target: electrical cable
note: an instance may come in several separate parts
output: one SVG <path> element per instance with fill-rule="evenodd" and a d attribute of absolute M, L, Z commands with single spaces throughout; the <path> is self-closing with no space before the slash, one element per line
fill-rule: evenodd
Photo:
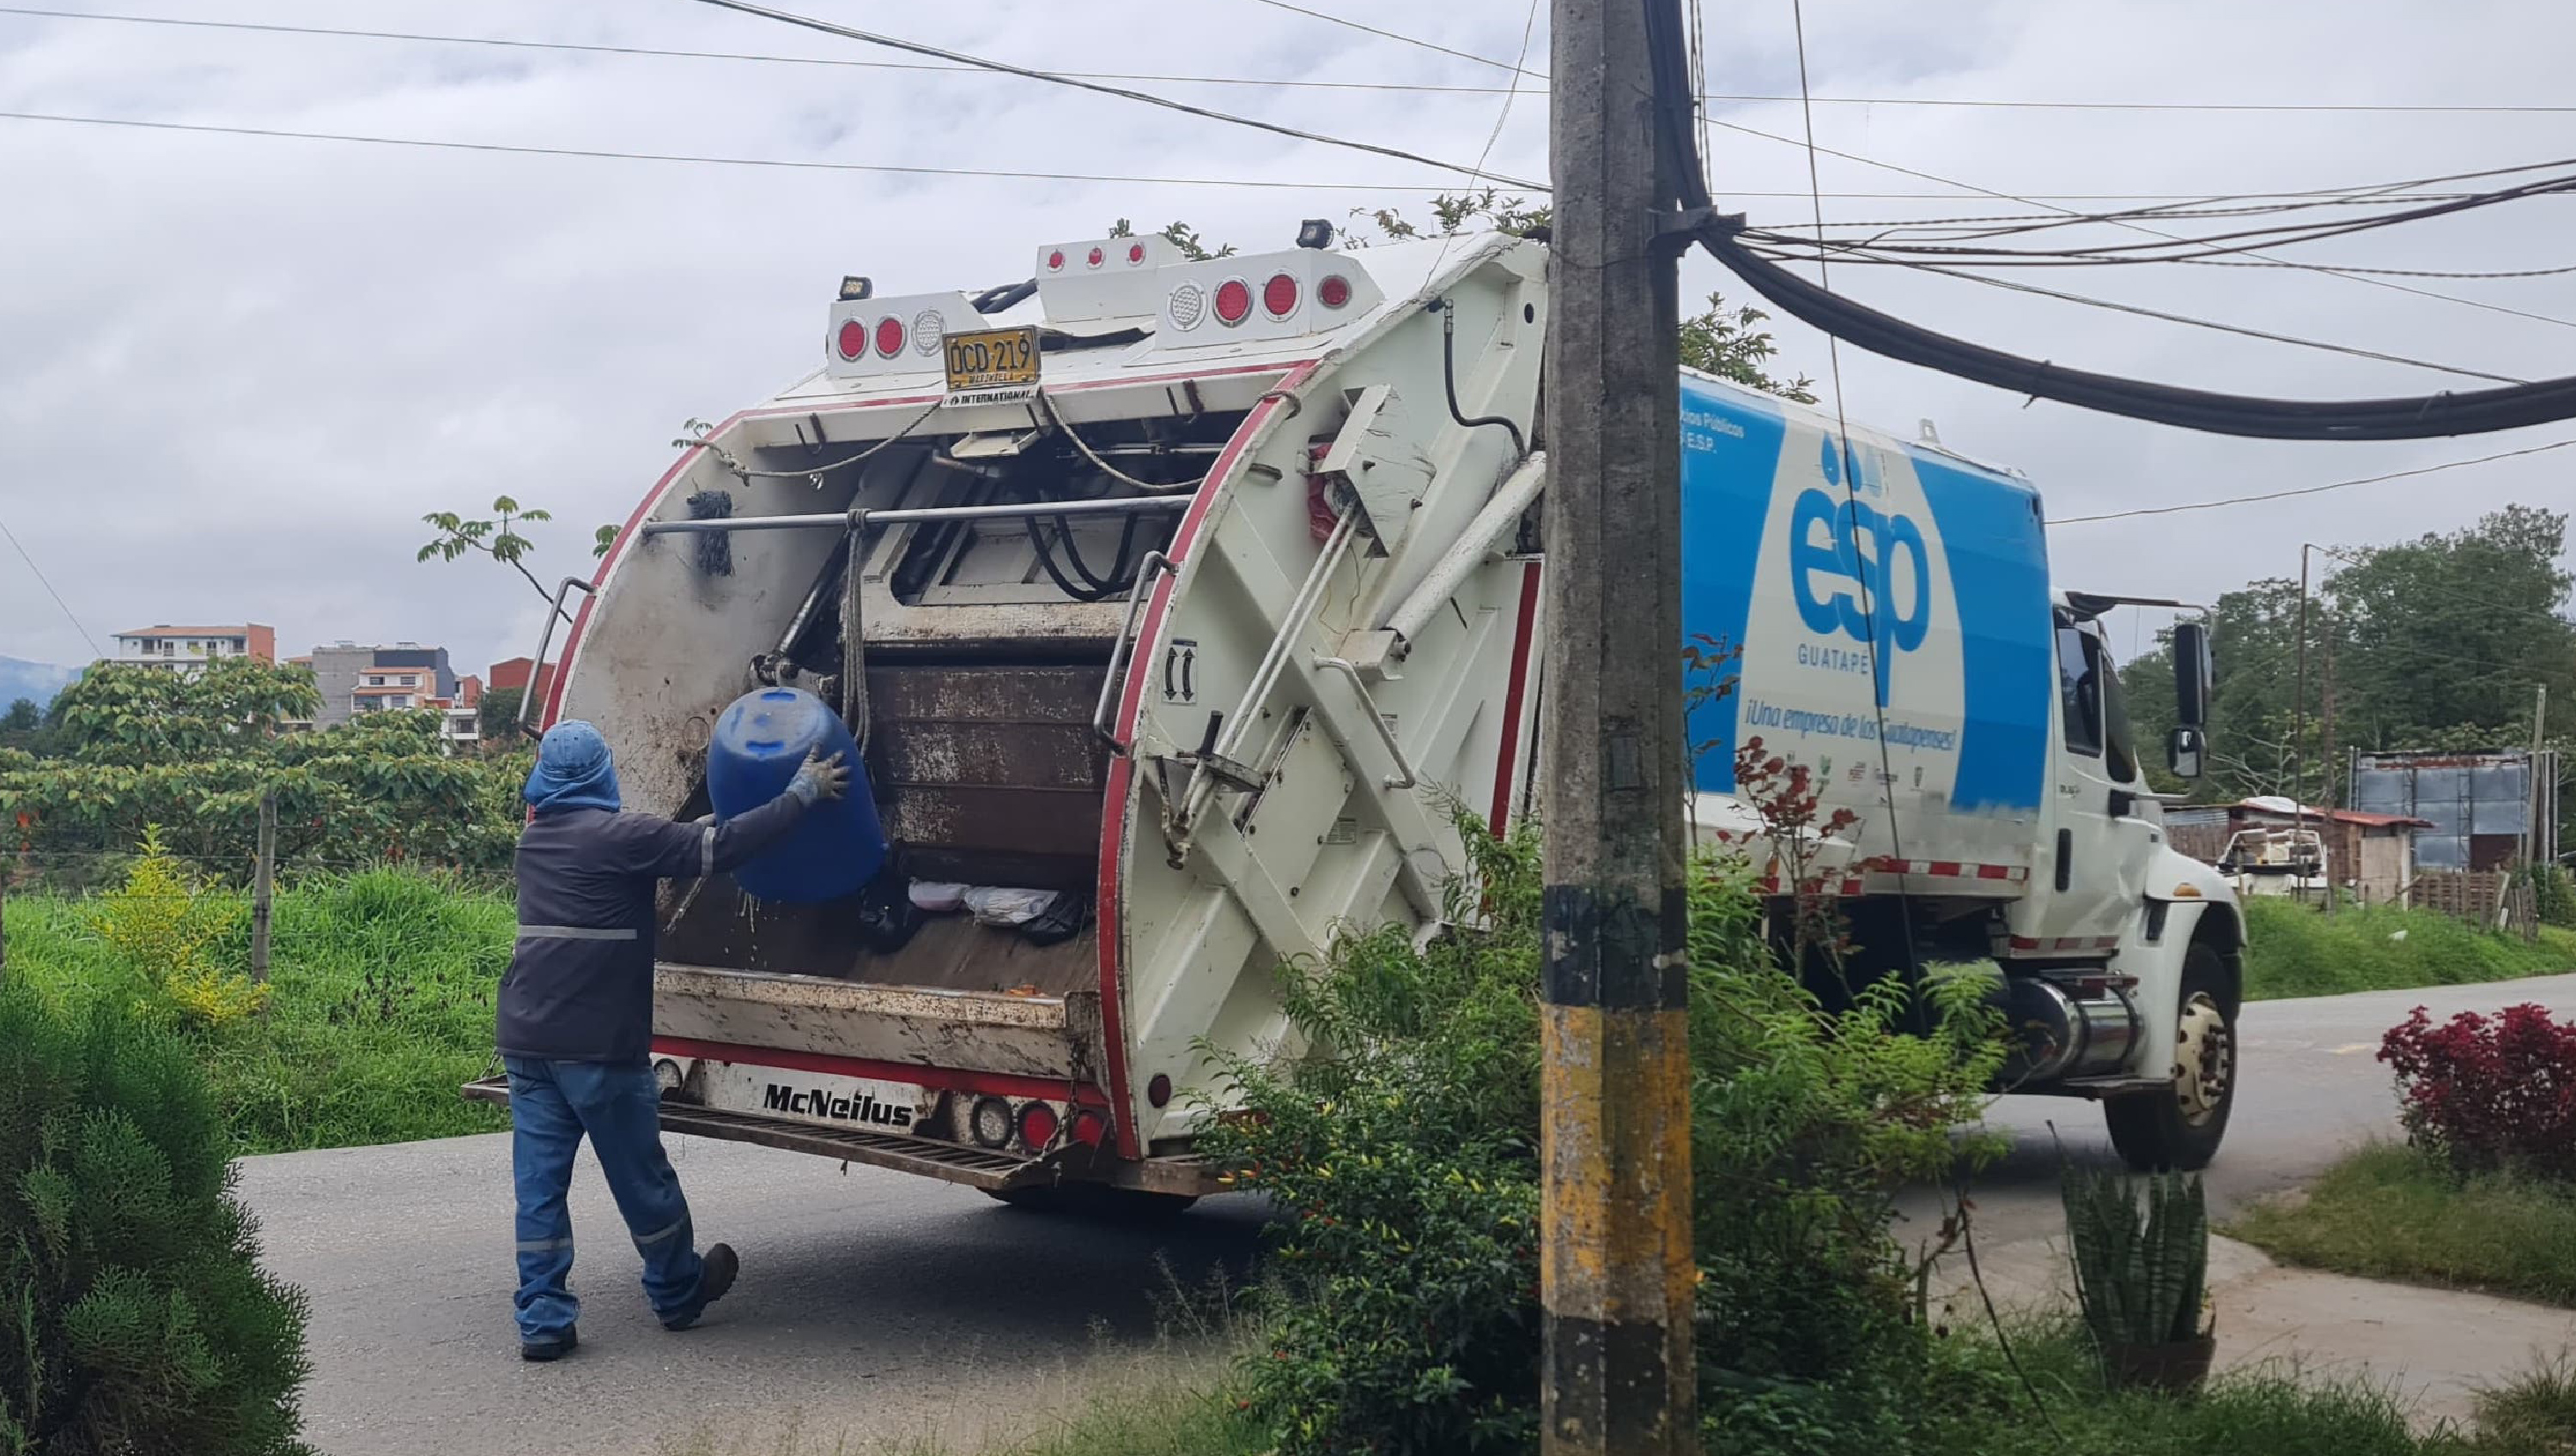
<path fill-rule="evenodd" d="M 2299 337 L 2052 289 L 2011 280 L 1992 278 L 1929 264 L 1902 264 L 1923 272 L 2011 291 L 2043 296 L 2070 303 L 2290 345 L 2502 383 L 2524 383 L 2516 377 L 2466 369 L 2359 347 Z"/>
<path fill-rule="evenodd" d="M 1884 254 L 1926 256 L 1998 266 L 2095 266 L 2150 262 L 2198 261 L 2238 253 L 2317 242 L 2504 204 L 2536 196 L 2576 192 L 2576 176 L 2562 176 L 2365 217 L 2249 228 L 2157 242 L 2032 249 L 1971 247 L 1962 243 L 1886 240 L 1844 247 Z M 1804 246 L 1804 238 L 1746 229 L 1747 236 L 1762 242 Z M 1825 248 L 1828 242 L 1819 232 L 1814 246 Z M 2178 246 L 2198 250 L 2187 254 L 2173 252 Z M 2533 270 L 2534 276 L 2558 270 Z"/>
<path fill-rule="evenodd" d="M 1477 159 L 1476 174 L 1481 182 L 1485 167 L 1508 121 L 1519 92 L 1521 73 L 1516 65 L 1509 89 Z M 1542 0 L 1529 0 L 1520 45 L 1520 60 L 1526 62 Z M 1456 234 L 1445 233 L 1429 276 L 1439 277 Z"/>
<path fill-rule="evenodd" d="M 1065 421 L 1052 400 L 1041 391 L 1036 397 L 1040 407 L 1056 430 L 1061 432 L 1094 467 L 1109 477 L 1144 492 L 1155 494 L 1171 494 L 1195 490 L 1207 479 L 1204 473 L 1196 481 L 1160 483 L 1146 481 L 1124 472 L 1103 457 Z"/>
<path fill-rule="evenodd" d="M 2329 492 L 2576 447 L 2576 438 L 2471 458 L 2312 486 L 2205 501 L 2050 519 L 2045 524 L 2050 526 L 2069 525 L 2192 512 Z"/>
<path fill-rule="evenodd" d="M 2292 261 L 2284 265 L 2300 269 L 2471 308 L 2576 330 L 2576 321 L 2390 281 L 2341 272 L 2326 265 Z M 2029 206 L 2047 208 L 2050 204 L 2032 196 L 2007 192 L 1818 144 L 1817 151 L 1862 165 Z M 1738 123 L 1718 121 L 1712 125 L 1786 145 L 1797 146 L 1796 140 Z M 2174 237 L 2131 221 L 2112 224 L 2155 236 Z M 2074 209 L 2056 208 L 2059 212 L 2073 213 Z"/>
<path fill-rule="evenodd" d="M 1436 192 L 1441 189 L 1420 184 L 1306 183 L 1263 179 L 1167 177 L 863 163 L 810 159 L 764 158 L 510 144 L 34 112 L 0 110 L 0 119 L 262 138 L 369 144 L 436 150 L 601 160 L 674 163 L 894 175 L 953 177 L 1025 181 L 1051 181 L 1371 193 L 1395 191 Z"/>
<path fill-rule="evenodd" d="M 616 56 L 839 67 L 958 75 L 987 74 L 974 67 L 907 62 L 597 44 L 165 16 L 132 15 L 0 5 L 0 14 L 47 19 L 109 22 L 255 33 L 466 45 Z M 1882 96 L 1815 96 L 1813 105 L 1892 106 L 2095 111 L 2407 114 L 2570 114 L 2576 106 L 2523 104 L 2138 102 Z M 1503 86 L 1112 72 L 1065 72 L 1084 80 L 1249 87 L 1479 95 L 1503 95 Z M 1793 102 L 1796 95 L 1702 92 L 1696 98 L 1703 102 L 1750 104 Z M 1411 44 L 1425 43 L 1283 3 L 1278 7 Z M 1493 66 L 1503 63 L 1455 51 L 1457 56 Z"/>
<path fill-rule="evenodd" d="M 100 648 L 96 639 L 81 622 L 19 539 L 4 521 L 0 521 L 0 537 L 5 537 L 25 562 L 39 583 L 90 648 L 95 658 L 104 659 L 107 655 Z"/>
<path fill-rule="evenodd" d="M 730 452 L 717 445 L 708 437 L 684 437 L 673 442 L 675 447 L 705 449 L 714 453 L 725 468 L 746 483 L 754 479 L 810 479 L 819 485 L 823 476 L 865 461 L 906 438 L 944 407 L 945 400 L 933 402 L 892 434 L 840 460 L 799 469 L 779 470 L 747 467 Z"/>
<path fill-rule="evenodd" d="M 2375 440 L 2415 439 L 2506 430 L 2576 417 L 2576 376 L 2463 393 L 2345 401 L 2307 401 L 2243 396 L 2136 381 L 2029 359 L 1936 333 L 1834 294 L 1757 255 L 1735 238 L 1731 219 L 1711 219 L 1698 231 L 1702 246 L 1757 292 L 1789 315 L 1875 353 L 2023 394 L 2139 419 L 2253 438 Z"/>
<path fill-rule="evenodd" d="M 1454 302 L 1444 298 L 1431 305 L 1443 315 L 1442 354 L 1444 388 L 1448 409 L 1454 423 L 1466 428 L 1490 427 L 1497 426 L 1506 430 L 1512 440 L 1514 461 L 1526 458 L 1528 451 L 1526 440 L 1517 424 L 1503 415 L 1468 417 L 1463 414 L 1456 388 L 1454 335 L 1455 323 Z"/>
<path fill-rule="evenodd" d="M 1397 148 L 1338 137 L 1199 106 L 1155 94 L 988 59 L 739 0 L 698 0 L 698 3 L 865 43 L 1140 103 L 1289 138 L 1426 165 L 1437 169 L 1474 175 L 1468 168 Z M 1538 188 L 1546 185 L 1504 176 L 1500 179 L 1512 186 Z"/>
<path fill-rule="evenodd" d="M 560 158 L 1023 181 L 1053 181 L 1315 192 L 1387 193 L 1400 192 L 1438 193 L 1445 189 L 1421 183 L 1309 182 L 1248 178 L 1186 177 L 929 166 L 600 149 L 402 137 L 294 129 L 0 110 L 0 120 L 8 120 L 270 139 L 379 145 L 410 148 Z M 2037 207 L 2049 199 L 2072 202 L 2198 199 L 2203 194 L 1992 194 Z M 1893 192 L 1827 192 L 1829 198 L 1877 201 L 1954 201 L 1958 193 Z M 1730 190 L 1730 197 L 1805 200 L 1810 194 L 1803 190 Z M 1526 190 L 1543 193 L 1552 189 L 1533 185 Z"/>
<path fill-rule="evenodd" d="M 1810 142 L 1806 143 L 1740 123 L 1704 118 L 1704 123 L 1790 147 L 1813 146 L 1816 151 L 1878 169 L 1896 172 L 1940 185 L 2040 208 L 2049 205 L 2032 197 L 2002 191 Z M 2576 329 L 2576 321 L 2412 286 L 2390 280 L 2337 271 L 2329 266 L 2291 261 L 2286 266 L 2490 312 Z M 1505 70 L 1524 70 L 1496 59 L 1457 50 L 1278 0 L 1256 0 L 1261 3 L 1409 45 Z M 2122 223 L 2133 230 L 2157 236 L 2156 230 L 2133 223 Z M 1706 206 L 1704 199 L 1686 205 Z"/>

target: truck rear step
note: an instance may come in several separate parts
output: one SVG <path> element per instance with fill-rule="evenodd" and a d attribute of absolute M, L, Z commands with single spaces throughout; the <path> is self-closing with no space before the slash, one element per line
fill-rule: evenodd
<path fill-rule="evenodd" d="M 1074 1181 L 1095 1182 L 1140 1192 L 1197 1198 L 1224 1191 L 1226 1183 L 1217 1164 L 1191 1154 L 1150 1157 L 1142 1161 L 1097 1163 L 1085 1174 L 1075 1174 L 1046 1158 L 1030 1158 L 897 1134 L 829 1127 L 665 1100 L 660 1109 L 660 1125 L 667 1131 L 809 1153 L 931 1177 L 994 1193 Z M 466 1099 L 507 1106 L 507 1078 L 493 1077 L 466 1084 L 461 1090 Z"/>
<path fill-rule="evenodd" d="M 1058 1172 L 1044 1160 L 994 1153 L 971 1147 L 863 1129 L 830 1127 L 665 1101 L 659 1111 L 663 1130 L 820 1155 L 940 1179 L 991 1192 L 1053 1184 Z M 507 1079 L 495 1077 L 467 1084 L 463 1090 L 467 1099 L 507 1105 Z"/>

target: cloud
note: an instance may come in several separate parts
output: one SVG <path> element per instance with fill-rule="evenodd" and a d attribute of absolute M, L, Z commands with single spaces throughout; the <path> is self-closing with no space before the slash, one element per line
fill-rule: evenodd
<path fill-rule="evenodd" d="M 895 291 L 983 285 L 1022 275 L 1038 244 L 1187 218 L 1214 239 L 1284 243 L 1300 217 L 1420 200 L 1440 174 L 1013 79 L 888 69 L 629 57 L 0 17 L 0 109 L 546 146 L 1307 184 L 1286 190 L 1024 181 L 529 157 L 0 121 L 0 436 L 11 448 L 0 511 L 96 634 L 175 617 L 271 621 L 290 645 L 346 637 L 443 641 L 467 664 L 529 650 L 542 608 L 522 580 L 492 564 L 413 565 L 420 514 L 512 495 L 555 511 L 534 567 L 545 578 L 585 566 L 590 527 L 628 514 L 688 416 L 720 417 L 804 372 L 838 277 L 864 271 Z M 1821 95 L 2472 103 L 2555 98 L 2576 18 L 2534 5 L 1979 3 L 1934 7 L 1854 0 L 1809 11 L 1809 72 Z M 2361 183 L 2545 156 L 2549 118 L 2446 114 L 2079 112 L 1819 106 L 1827 145 L 2008 192 L 2217 192 Z M 2275 445 L 2215 439 L 2037 405 L 1844 350 L 1838 362 L 1851 415 L 1909 435 L 1928 416 L 1952 446 L 2027 469 L 2062 515 L 2311 484 L 2536 442 L 2547 432 L 2415 445 Z M 937 44 L 1069 69 L 1485 87 L 1503 73 L 1241 0 L 1172 6 L 952 6 L 875 21 Z M 2568 504 L 2565 467 L 2548 456 L 2332 496 L 2058 532 L 2060 579 L 2074 586 L 2206 597 L 2252 576 L 2293 571 L 2298 540 L 2371 541 L 2454 527 L 2510 500 Z M 2153 378 L 2291 395 L 2408 394 L 2461 381 L 1857 267 L 1834 281 L 1871 302 L 2018 352 Z M 2158 268 L 2048 276 L 2050 285 L 2527 377 L 2566 372 L 2566 330 L 2344 280 L 2278 271 Z M 365 8 L 279 0 L 255 8 L 262 21 L 874 60 L 883 54 L 699 6 L 567 0 L 541 7 L 389 0 Z M 1225 88 L 1166 83 L 1144 88 L 1448 158 L 1473 159 L 1494 131 L 1500 95 Z M 2386 266 L 2501 267 L 2559 264 L 2576 200 L 2550 200 L 2314 249 L 2319 258 Z M 1711 12 L 1711 86 L 1722 91 L 1794 91 L 1797 60 L 1784 5 Z M 1718 187 L 1767 223 L 1805 218 L 1807 171 L 1803 150 L 1721 131 L 1711 161 Z M 1344 12 L 1464 51 L 1511 56 L 1524 11 L 1386 0 Z M 0 557 L 0 653 L 63 662 L 88 654 L 24 568 Z M 2425 287 L 2576 318 L 2576 281 L 2421 283 Z M 1493 143 L 1494 169 L 1544 173 L 1545 102 L 1523 96 Z M 1829 217 L 1895 218 L 2028 209 L 1989 198 L 1933 203 L 1831 199 Z M 1829 192 L 1939 192 L 1935 183 L 1825 157 Z M 1795 137 L 1795 105 L 1730 105 L 1721 118 Z M 1824 341 L 1784 324 L 1785 363 L 1827 380 Z M 1694 261 L 1685 288 L 1729 287 Z"/>

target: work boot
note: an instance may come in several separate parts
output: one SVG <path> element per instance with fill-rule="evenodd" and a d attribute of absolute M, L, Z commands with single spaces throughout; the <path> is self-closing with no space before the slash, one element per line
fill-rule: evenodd
<path fill-rule="evenodd" d="M 718 1243 L 709 1247 L 702 1257 L 702 1270 L 697 1289 L 683 1306 L 663 1319 L 664 1329 L 675 1332 L 687 1330 L 698 1321 L 707 1307 L 722 1297 L 731 1288 L 739 1272 L 739 1258 L 728 1244 Z"/>
<path fill-rule="evenodd" d="M 523 1341 L 521 1348 L 522 1360 L 533 1363 L 551 1363 L 573 1352 L 578 1346 L 577 1329 L 568 1326 L 558 1337 Z"/>

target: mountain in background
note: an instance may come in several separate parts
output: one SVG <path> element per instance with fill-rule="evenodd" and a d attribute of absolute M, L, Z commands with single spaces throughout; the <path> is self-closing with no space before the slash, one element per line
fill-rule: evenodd
<path fill-rule="evenodd" d="M 33 700 L 41 708 L 49 705 L 56 694 L 79 677 L 82 670 L 0 657 L 0 712 L 21 698 Z"/>

